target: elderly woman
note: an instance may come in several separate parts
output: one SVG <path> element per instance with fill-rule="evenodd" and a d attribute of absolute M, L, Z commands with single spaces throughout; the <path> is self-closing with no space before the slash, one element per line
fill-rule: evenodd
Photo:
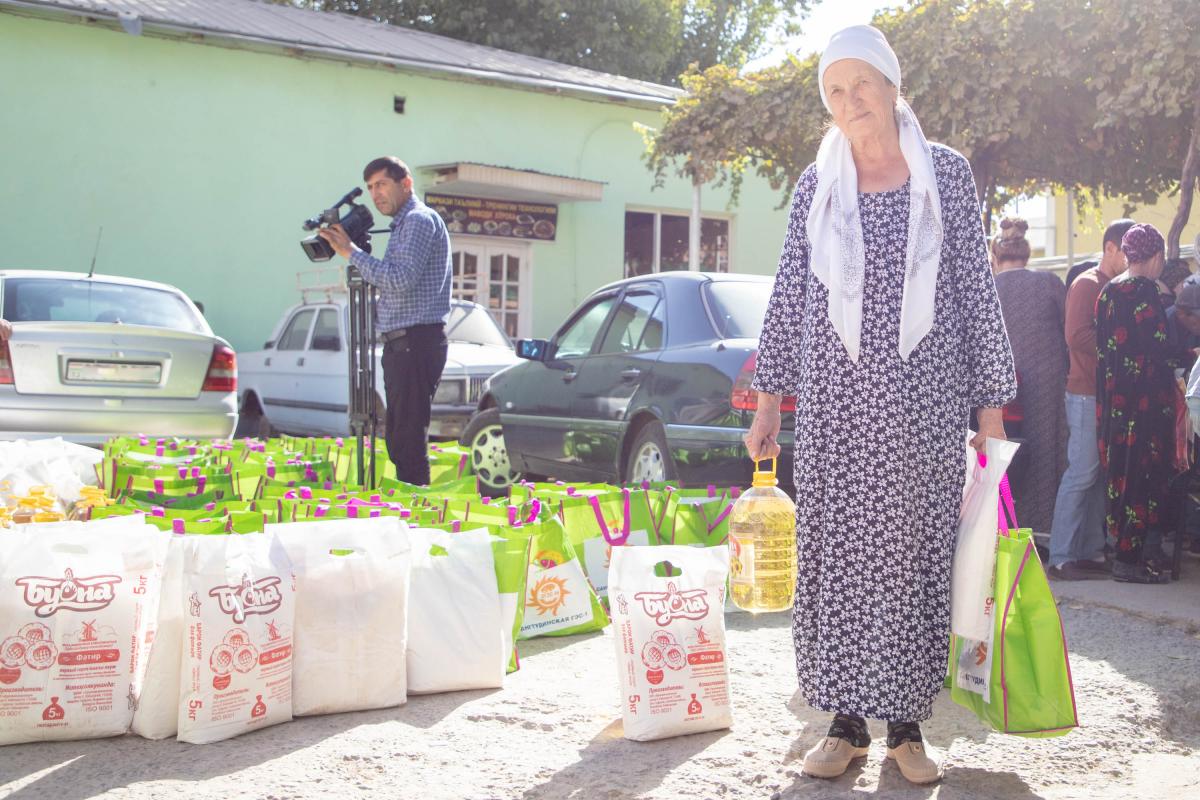
<path fill-rule="evenodd" d="M 1005 218 L 991 246 L 996 286 L 1006 327 L 1009 333 L 1019 384 L 1018 396 L 1024 413 L 1022 429 L 1024 469 L 1010 471 L 1017 516 L 1021 526 L 1048 533 L 1051 529 L 1058 485 L 1067 466 L 1068 427 L 1063 399 L 1067 380 L 1068 354 L 1064 332 L 1066 288 L 1061 280 L 1051 272 L 1030 270 L 1026 267 L 1032 250 L 1025 235 L 1029 224 L 1021 218 Z"/>
<path fill-rule="evenodd" d="M 1175 471 L 1173 456 L 1175 446 L 1178 393 L 1174 369 L 1190 367 L 1196 355 L 1168 338 L 1165 311 L 1157 283 L 1164 268 L 1164 239 L 1155 227 L 1147 224 L 1130 227 L 1120 244 L 1129 264 L 1128 271 L 1106 284 L 1097 301 L 1097 340 L 1099 355 L 1097 374 L 1098 426 L 1101 465 L 1107 481 L 1106 527 L 1116 544 L 1112 575 L 1116 581 L 1136 583 L 1165 583 L 1170 579 L 1165 570 L 1144 552 L 1147 535 L 1165 523 L 1168 484 Z"/>
<path fill-rule="evenodd" d="M 981 449 L 986 437 L 1004 438 L 1001 407 L 1016 395 L 1012 359 L 989 264 L 974 181 L 968 162 L 954 150 L 927 142 L 911 109 L 899 96 L 900 64 L 882 34 L 871 26 L 855 26 L 835 34 L 819 63 L 820 90 L 834 123 L 796 187 L 773 293 L 764 319 L 754 385 L 759 409 L 745 440 L 753 459 L 777 454 L 781 396 L 797 394 L 795 461 L 798 573 L 792 630 L 800 688 L 809 705 L 835 714 L 827 736 L 806 755 L 802 770 L 812 776 L 832 778 L 869 750 L 868 718 L 887 720 L 887 753 L 910 782 L 928 783 L 942 776 L 939 755 L 923 743 L 919 722 L 928 719 L 948 668 L 950 570 L 966 469 L 964 443 L 971 409 L 979 409 L 980 432 L 971 443 Z"/>

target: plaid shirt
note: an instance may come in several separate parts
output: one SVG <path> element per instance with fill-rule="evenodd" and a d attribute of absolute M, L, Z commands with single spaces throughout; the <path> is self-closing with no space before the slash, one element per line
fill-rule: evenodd
<path fill-rule="evenodd" d="M 349 259 L 360 271 L 367 282 L 379 289 L 379 296 L 376 308 L 376 322 L 380 333 L 416 325 L 444 323 L 449 317 L 452 279 L 450 241 L 445 224 L 438 214 L 414 196 L 396 214 L 390 226 L 392 232 L 382 261 L 356 248 Z"/>

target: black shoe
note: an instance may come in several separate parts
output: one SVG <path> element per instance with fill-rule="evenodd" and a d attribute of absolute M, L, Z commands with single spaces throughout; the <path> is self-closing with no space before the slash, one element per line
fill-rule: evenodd
<path fill-rule="evenodd" d="M 1123 562 L 1117 561 L 1113 563 L 1112 574 L 1113 580 L 1120 582 L 1143 584 L 1164 584 L 1170 582 L 1170 577 L 1168 573 L 1158 570 L 1150 563 L 1143 561 L 1137 564 L 1130 564 Z"/>

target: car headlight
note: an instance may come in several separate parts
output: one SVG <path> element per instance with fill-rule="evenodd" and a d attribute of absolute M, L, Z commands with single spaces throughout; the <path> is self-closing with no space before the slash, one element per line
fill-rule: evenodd
<path fill-rule="evenodd" d="M 435 393 L 433 400 L 433 404 L 450 405 L 464 404 L 464 382 L 461 380 L 442 380 Z"/>

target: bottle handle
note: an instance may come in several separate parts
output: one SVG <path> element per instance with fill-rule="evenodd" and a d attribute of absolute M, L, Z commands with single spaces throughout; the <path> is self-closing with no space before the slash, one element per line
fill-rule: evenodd
<path fill-rule="evenodd" d="M 755 458 L 755 469 L 760 472 L 765 471 L 759 468 L 761 463 L 768 460 L 771 462 L 771 467 L 770 472 L 774 477 L 777 473 L 777 457 L 771 457 L 773 458 L 760 460 Z"/>

